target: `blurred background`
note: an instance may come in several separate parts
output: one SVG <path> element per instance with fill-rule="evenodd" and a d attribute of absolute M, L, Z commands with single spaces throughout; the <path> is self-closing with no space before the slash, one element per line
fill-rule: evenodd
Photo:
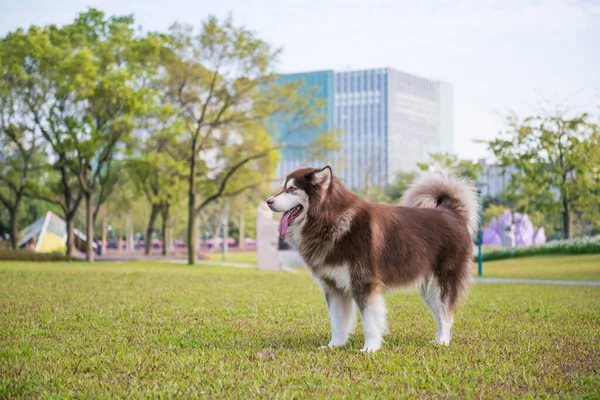
<path fill-rule="evenodd" d="M 222 259 L 252 261 L 256 243 L 257 206 L 297 167 L 331 165 L 334 173 L 352 190 L 370 201 L 396 204 L 412 180 L 428 171 L 450 169 L 471 179 L 480 191 L 483 207 L 482 242 L 486 249 L 545 246 L 583 239 L 596 243 L 600 227 L 600 52 L 600 3 L 591 1 L 471 2 L 467 1 L 385 2 L 328 1 L 316 2 L 223 1 L 212 4 L 176 1 L 119 2 L 115 1 L 46 3 L 26 0 L 16 4 L 2 0 L 0 19 L 0 234 L 4 250 L 20 249 L 38 254 L 66 254 L 91 260 L 149 256 L 187 259 L 190 264 L 218 252 Z"/>

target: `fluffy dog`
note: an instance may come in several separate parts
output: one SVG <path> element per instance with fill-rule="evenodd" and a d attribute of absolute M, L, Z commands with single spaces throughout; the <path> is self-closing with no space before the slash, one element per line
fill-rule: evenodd
<path fill-rule="evenodd" d="M 298 169 L 287 176 L 282 190 L 268 199 L 267 204 L 274 211 L 283 213 L 280 225 L 280 237 L 284 238 L 298 250 L 314 277 L 323 289 L 330 317 L 332 336 L 327 349 L 345 345 L 354 327 L 357 305 L 361 316 L 365 337 L 363 351 L 374 352 L 381 348 L 386 327 L 386 309 L 383 293 L 387 288 L 417 286 L 423 300 L 433 313 L 438 328 L 435 343 L 450 345 L 454 311 L 469 287 L 472 262 L 472 240 L 477 230 L 478 220 L 478 202 L 474 188 L 469 182 L 449 174 L 433 174 L 417 181 L 407 190 L 398 207 L 367 202 L 349 191 L 333 176 L 331 167 Z"/>

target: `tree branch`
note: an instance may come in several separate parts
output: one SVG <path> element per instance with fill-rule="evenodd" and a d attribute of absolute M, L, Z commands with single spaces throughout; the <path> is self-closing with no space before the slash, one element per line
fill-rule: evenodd
<path fill-rule="evenodd" d="M 246 157 L 231 168 L 224 177 L 216 193 L 208 197 L 194 210 L 196 215 L 206 206 L 221 197 L 224 192 L 228 182 L 230 178 L 234 175 L 236 171 L 249 162 L 264 157 L 272 151 L 270 148 L 269 150 L 253 155 Z"/>
<path fill-rule="evenodd" d="M 35 193 L 27 192 L 26 194 L 25 192 L 25 197 L 35 200 L 39 200 L 52 204 L 57 205 L 61 207 L 65 213 L 67 212 L 67 208 L 64 203 L 60 200 L 54 199 L 54 198 Z"/>

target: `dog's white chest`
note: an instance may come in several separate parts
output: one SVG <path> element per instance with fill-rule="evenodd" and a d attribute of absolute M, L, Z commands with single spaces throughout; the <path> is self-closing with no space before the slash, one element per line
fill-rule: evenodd
<path fill-rule="evenodd" d="M 347 293 L 351 291 L 351 279 L 348 267 L 346 266 L 341 266 L 331 267 L 321 267 L 316 271 L 312 273 L 315 278 L 322 281 L 332 284 L 339 290 L 343 292 Z"/>
<path fill-rule="evenodd" d="M 286 235 L 286 240 L 297 250 L 300 246 L 302 241 L 301 232 L 301 225 L 297 224 L 296 224 L 289 226 Z"/>

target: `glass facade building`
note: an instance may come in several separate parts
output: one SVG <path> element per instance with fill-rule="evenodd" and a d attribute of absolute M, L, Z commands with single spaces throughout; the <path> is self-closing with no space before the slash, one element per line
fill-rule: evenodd
<path fill-rule="evenodd" d="M 319 86 L 319 98 L 326 99 L 326 117 L 322 127 L 314 132 L 315 135 L 330 129 L 340 129 L 339 141 L 341 149 L 333 154 L 331 162 L 335 174 L 349 187 L 357 189 L 381 185 L 394 181 L 397 171 L 414 171 L 418 162 L 426 161 L 430 152 L 453 152 L 453 87 L 446 82 L 427 79 L 389 68 L 352 71 L 323 71 L 283 75 L 280 79 L 291 80 L 304 79 L 304 85 Z M 299 165 L 318 166 L 323 163 L 303 158 L 304 151 L 284 150 L 278 172 L 278 177 L 282 178 Z M 298 135 L 293 144 L 308 143 L 315 139 L 312 135 Z"/>
<path fill-rule="evenodd" d="M 302 131 L 294 132 L 294 126 L 289 125 L 284 122 L 274 122 L 273 132 L 276 136 L 277 141 L 283 140 L 288 148 L 284 148 L 281 152 L 281 160 L 278 166 L 276 176 L 278 184 L 292 171 L 302 166 L 314 166 L 316 161 L 309 158 L 306 150 L 299 148 L 311 143 L 321 134 L 334 129 L 333 122 L 334 97 L 333 84 L 334 71 L 330 70 L 312 72 L 281 75 L 278 80 L 279 84 L 295 81 L 302 81 L 299 91 L 310 93 L 315 99 L 324 100 L 324 106 L 318 111 L 323 113 L 323 121 L 320 127 L 303 129 Z M 296 126 L 300 124 L 295 123 Z"/>

